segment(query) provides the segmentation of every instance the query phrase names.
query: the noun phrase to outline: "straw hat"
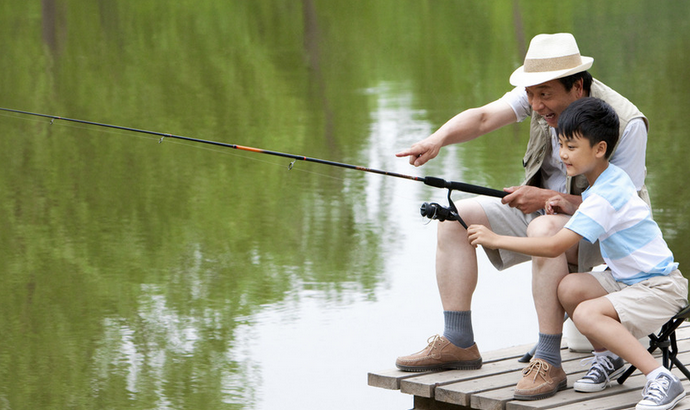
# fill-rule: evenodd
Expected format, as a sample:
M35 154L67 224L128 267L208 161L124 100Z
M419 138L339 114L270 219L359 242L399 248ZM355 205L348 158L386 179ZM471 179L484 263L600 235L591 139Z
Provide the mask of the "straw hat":
M510 78L510 83L515 86L527 87L543 83L551 80L568 76L589 69L593 63L593 58L581 56L574 36L569 33L558 33L556 34L539 34L532 39L524 61L524 65L515 70Z

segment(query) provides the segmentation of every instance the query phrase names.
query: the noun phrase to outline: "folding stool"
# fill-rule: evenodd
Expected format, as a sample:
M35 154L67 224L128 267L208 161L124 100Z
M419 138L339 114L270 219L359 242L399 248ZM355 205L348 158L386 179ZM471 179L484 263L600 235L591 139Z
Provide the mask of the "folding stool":
M670 370L675 366L690 380L690 372L677 357L678 351L676 339L676 330L686 319L690 318L690 305L688 305L662 326L658 334L649 334L650 341L648 351L652 354L656 349L660 349L662 353L662 363L664 367ZM618 383L623 384L628 377L637 369L634 366L630 365L623 375L618 378Z

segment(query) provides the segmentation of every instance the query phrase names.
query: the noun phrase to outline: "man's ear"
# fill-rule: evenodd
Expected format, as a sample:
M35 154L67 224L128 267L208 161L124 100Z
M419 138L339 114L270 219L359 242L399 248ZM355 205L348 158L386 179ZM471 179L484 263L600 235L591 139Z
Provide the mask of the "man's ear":
M575 93L578 99L584 97L584 80L583 78L579 78L573 85L574 90L575 88Z

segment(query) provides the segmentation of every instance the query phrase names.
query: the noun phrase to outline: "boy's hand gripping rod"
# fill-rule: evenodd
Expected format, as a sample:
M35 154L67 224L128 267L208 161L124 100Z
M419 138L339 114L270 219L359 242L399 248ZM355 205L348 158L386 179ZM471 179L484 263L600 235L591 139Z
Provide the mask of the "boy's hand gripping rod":
M289 165L290 170L297 160L316 163L401 178L420 181L429 186L448 189L448 198L450 206L446 208L434 203L424 203L420 210L421 214L431 219L448 220L457 220L466 228L468 228L457 213L457 209L450 198L450 194L454 190L481 195L500 197L504 197L507 192L461 182L449 181L435 177L421 177L408 175L320 159L245 146L182 136L173 134L95 122L18 110L0 107L2 111L51 119L51 125L55 120L59 120L95 126L153 135L161 137L159 143L165 138L170 138L218 146L288 158L295 160Z

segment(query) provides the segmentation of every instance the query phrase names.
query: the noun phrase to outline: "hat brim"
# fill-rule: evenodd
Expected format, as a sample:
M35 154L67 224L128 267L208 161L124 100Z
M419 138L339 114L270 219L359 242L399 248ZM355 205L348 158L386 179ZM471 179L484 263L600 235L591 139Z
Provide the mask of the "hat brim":
M581 58L583 62L581 65L570 69L542 72L536 72L528 73L524 71L524 65L515 70L510 77L509 81L514 86L528 87L544 83L556 79L564 77L584 71L588 70L593 64L593 58L582 56Z

